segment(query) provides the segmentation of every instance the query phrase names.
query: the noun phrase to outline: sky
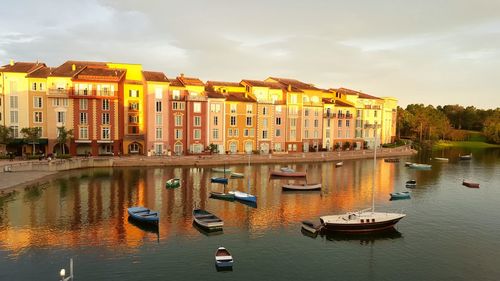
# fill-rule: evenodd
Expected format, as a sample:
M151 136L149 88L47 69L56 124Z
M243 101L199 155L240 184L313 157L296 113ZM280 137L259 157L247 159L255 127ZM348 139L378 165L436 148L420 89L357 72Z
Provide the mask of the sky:
M398 98L400 107L413 103L439 105L451 104L472 105L483 109L500 107L500 1L469 0L373 1L279 0L275 1L201 0L192 1L148 0L137 1L129 0L7 0L0 10L0 63L7 64L11 58L16 61L42 61L51 66L57 66L68 60L84 60L141 63L145 70L161 71L171 78L183 73L203 80L238 81L245 79L264 79L270 76L293 78L324 88L344 87L381 97L390 96Z

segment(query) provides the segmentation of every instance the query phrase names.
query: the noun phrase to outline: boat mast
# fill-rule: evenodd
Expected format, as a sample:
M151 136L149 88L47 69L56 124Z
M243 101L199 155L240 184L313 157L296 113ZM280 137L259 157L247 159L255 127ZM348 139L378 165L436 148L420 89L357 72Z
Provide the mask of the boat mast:
M251 175L250 170L250 160L251 152L249 153L248 162L248 169L247 184L247 191L249 195L250 193L250 173Z
M373 170L372 189L372 213L374 213L374 193L375 187L376 169L376 159L377 141L377 124L375 120L374 127L374 151Z

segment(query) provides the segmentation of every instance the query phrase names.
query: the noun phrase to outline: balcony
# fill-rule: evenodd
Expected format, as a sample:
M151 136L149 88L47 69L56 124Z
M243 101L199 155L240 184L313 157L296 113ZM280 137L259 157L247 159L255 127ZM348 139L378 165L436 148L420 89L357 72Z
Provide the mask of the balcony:
M348 119L352 119L353 117L353 115L351 114L346 114L345 118Z
M202 95L198 96L188 96L186 97L187 101L207 101L207 97L205 96L201 96Z
M346 114L341 113L337 115L337 118L342 119L346 118Z
M334 113L333 113L328 112L324 113L324 118L336 118L336 114Z
M49 88L48 91L48 96L66 97L71 94L72 94L73 90L74 89L67 89L53 88Z

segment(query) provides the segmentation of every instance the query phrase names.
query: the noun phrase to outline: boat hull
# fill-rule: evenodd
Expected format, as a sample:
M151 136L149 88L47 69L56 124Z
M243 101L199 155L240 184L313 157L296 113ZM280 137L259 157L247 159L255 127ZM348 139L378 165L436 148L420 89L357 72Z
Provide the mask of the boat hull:
M276 177L306 177L306 173L304 172L290 172L276 171L272 171L271 174L271 176Z
M231 191L233 192L229 192L229 193L234 195L236 200L248 202L252 203L256 203L257 199L256 196L252 195L251 195L247 193L236 191Z
M153 211L143 207L132 207L127 209L130 218L133 219L138 222L145 223L154 224L158 224L159 219L158 212Z
M213 177L212 179L211 177L211 182L213 183L228 184L228 179L226 178L221 178Z
M207 230L212 231L219 230L223 228L223 221L219 218L213 214L203 210L200 210L196 209L198 210L193 210L193 219L196 224L201 227Z
M479 188L479 183L475 183L467 182L464 181L462 184L465 186L469 187L470 188Z
M226 193L214 192L210 192L210 197L212 198L226 200L234 200L235 198L234 194Z
M389 230L393 229L396 224L402 219L400 218L381 222L370 223L348 224L334 224L324 223L324 229L328 231L346 233L363 233L380 232Z
M166 187L169 188L176 188L180 186L180 180L178 179L171 179L173 180L168 180L166 183Z
M311 184L307 185L307 184L305 185L283 185L282 188L285 191L316 191L321 190L321 184Z

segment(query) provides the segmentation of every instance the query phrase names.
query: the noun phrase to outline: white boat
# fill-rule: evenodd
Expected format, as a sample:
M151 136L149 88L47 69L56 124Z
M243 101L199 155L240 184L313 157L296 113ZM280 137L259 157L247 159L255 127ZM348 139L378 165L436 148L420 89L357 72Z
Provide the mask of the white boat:
M405 186L408 188L412 188L416 187L417 184L416 180L408 180L407 182L406 180Z
M375 188L376 160L376 143L375 143L373 167L372 196L372 204L371 209L368 209L355 212L350 212L345 214L333 215L328 215L320 217L320 221L326 230L334 232L347 233L370 233L393 229L395 224L407 215L399 213L375 212L374 195ZM377 140L376 133L376 127L375 132L374 139Z
M216 252L215 255L215 263L217 268L223 269L227 269L232 268L234 262L232 257L230 253L227 249L223 247L219 247Z
M436 157L435 156L434 160L443 162L447 162L450 160L448 158Z
M432 166L433 165L426 164L422 164L412 163L409 167L414 169L423 170L431 170Z
M282 167L279 169L283 172L288 173L294 173L295 171L296 170L289 167Z
M311 184L304 183L302 184L286 184L282 186L283 191L284 190L291 191L308 191L321 190L322 186L322 184L321 183Z
M232 178L244 178L244 174L242 173L232 172L230 176Z
M193 218L195 223L204 228L208 230L218 230L222 229L223 225L223 220L211 213L205 210L200 209L196 209L194 210L193 211Z
M338 162L335 164L335 167L339 167L343 166L344 162L342 161Z

